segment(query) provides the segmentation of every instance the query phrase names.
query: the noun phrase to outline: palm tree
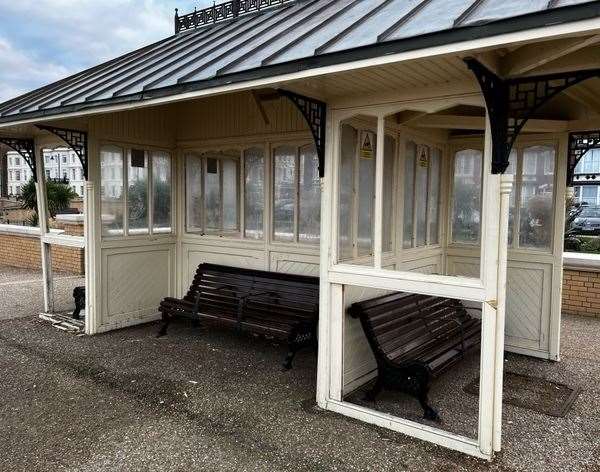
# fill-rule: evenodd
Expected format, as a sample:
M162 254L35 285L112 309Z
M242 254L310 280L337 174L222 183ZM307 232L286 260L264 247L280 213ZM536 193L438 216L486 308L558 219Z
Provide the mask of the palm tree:
M48 179L46 186L48 209L49 216L54 218L59 211L69 208L71 202L77 195L66 182L52 181ZM22 203L22 208L32 210L34 213L30 220L31 226L38 226L37 201L36 189L34 180L30 179L23 187L19 199Z

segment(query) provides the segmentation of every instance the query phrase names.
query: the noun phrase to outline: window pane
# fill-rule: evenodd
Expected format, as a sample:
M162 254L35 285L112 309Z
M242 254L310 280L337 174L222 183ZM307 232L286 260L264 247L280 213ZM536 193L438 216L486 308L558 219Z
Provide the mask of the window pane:
M370 139L373 147L373 152L368 154L361 154L359 161L359 169L358 208L358 239L357 243L359 256L373 254L373 215L375 172L375 158L366 156L376 156L376 149L377 136L373 133Z
M453 202L452 223L452 237L454 242L471 243L478 243L480 232L481 192L481 169L482 153L478 150L463 150L456 153L454 165Z
M227 159L222 160L223 171L223 190L222 194L223 202L223 231L235 231L239 230L238 219L238 165L238 161Z
M414 181L415 171L416 149L416 144L409 140L406 144L406 150L404 163L404 197L403 248L409 248L413 247L413 230L414 226L413 219L414 195Z
M171 163L170 154L163 152L152 152L152 168L153 180L152 184L153 198L153 232L158 233L171 233Z
M515 208L516 208L515 202L516 198L516 181L512 189L510 196L509 203L509 216L508 239L508 244L509 246L513 244L514 234L514 225L516 214ZM516 175L517 169L517 151L513 148L509 157L509 165L505 172L508 175Z
M114 146L103 146L100 151L101 171L101 212L102 234L107 236L114 235L123 235L123 230L124 200L123 195L123 150Z
M440 203L441 167L441 150L433 147L431 151L430 170L430 178L429 201L428 207L429 215L428 219L429 223L429 244L439 244L439 220L440 214L439 207Z
M128 191L127 198L128 232L133 235L144 234L148 233L148 156L146 151L136 149L132 149L129 153L128 178Z
M520 223L520 230L519 245L525 247L545 248L549 250L553 230L554 172L555 150L550 146L536 146L524 149L523 158L523 171L521 192Z
M384 145L384 170L383 193L383 214L382 237L382 250L385 252L393 250L392 239L392 232L394 221L393 211L395 190L394 181L394 168L396 152L396 141L393 137L386 135Z
M344 124L341 129L341 149L339 201L339 211L340 215L339 226L339 256L341 260L347 260L353 257L352 217L353 213L354 165L356 156L358 133L356 129L350 125Z
M220 183L220 179L221 163L219 159L208 156L205 158L204 181L204 210L205 216L204 227L206 231L211 230L213 231L221 229L221 206Z
M318 244L320 235L320 190L319 161L315 146L309 145L300 149L299 201L299 214L298 221L299 241L302 242Z
M275 240L284 241L294 241L294 227L296 196L296 179L295 175L296 171L296 148L288 146L283 146L275 149L274 154L274 183L273 220L274 236Z
M416 181L415 179L416 191L415 190L416 201L417 238L416 243L417 247L421 247L426 245L427 229L427 214L428 192L428 177L430 161L430 150L428 146L420 145L417 150Z
M188 154L185 159L186 165L186 228L188 232L197 232L202 231L202 161L201 157L195 154Z
M263 239L264 205L264 152L262 148L253 148L245 151L244 168L245 166L245 209L244 217L245 225L245 237L252 239Z

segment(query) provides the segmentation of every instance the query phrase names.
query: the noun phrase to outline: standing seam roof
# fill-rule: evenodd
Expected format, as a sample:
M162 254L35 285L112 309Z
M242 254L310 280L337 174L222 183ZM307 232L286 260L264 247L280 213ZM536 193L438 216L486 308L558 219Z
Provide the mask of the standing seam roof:
M388 0L296 0L258 13L242 15L235 19L211 24L177 34L6 102L0 105L0 123L33 116L43 116L86 109L108 104L136 101L214 86L219 84L247 80L387 54L552 24L600 16L600 1L581 0Z

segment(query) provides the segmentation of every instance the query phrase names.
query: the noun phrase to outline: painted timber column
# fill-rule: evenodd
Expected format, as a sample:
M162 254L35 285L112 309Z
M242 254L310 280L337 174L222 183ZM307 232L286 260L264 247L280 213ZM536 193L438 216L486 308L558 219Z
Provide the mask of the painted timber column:
M38 225L40 230L41 258L43 281L44 309L45 313L52 313L54 310L53 287L53 282L51 256L51 246L44 242L44 238L48 232L48 220L47 207L48 209L43 153L43 147L36 143L34 146L34 150L37 174L37 180L35 184L36 190L37 209L38 217Z
M504 356L505 325L506 313L507 271L508 238L510 195L513 187L514 175L503 174L501 177L500 188L500 211L499 230L498 253L498 288L496 322L496 344L494 410L494 422L493 447L495 452L499 452L501 448L502 410L503 386Z
M493 434L496 351L496 327L498 284L498 254L500 201L499 203L500 175L492 173L492 132L488 113L486 117L486 124L483 161L483 182L481 240L481 271L480 275L485 291L485 300L482 305L481 349L480 362L479 430L479 447L482 454L491 457L493 453Z
M86 334L91 335L97 333L98 321L98 317L95 309L96 291L96 283L95 279L96 269L96 250L95 197L94 181L87 180L85 185L84 204L84 212L85 218L84 229L85 251L85 284L86 288L85 321L85 330Z

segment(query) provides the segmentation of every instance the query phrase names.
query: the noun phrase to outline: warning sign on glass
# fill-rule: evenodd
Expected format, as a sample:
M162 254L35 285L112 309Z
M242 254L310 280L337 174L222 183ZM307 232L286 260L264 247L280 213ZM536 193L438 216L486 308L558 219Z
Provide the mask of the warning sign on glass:
M421 167L428 168L429 166L429 147L425 145L418 145L417 147L418 165Z
M364 159L373 159L375 156L375 134L371 132L367 131L362 131L361 136L360 157Z

